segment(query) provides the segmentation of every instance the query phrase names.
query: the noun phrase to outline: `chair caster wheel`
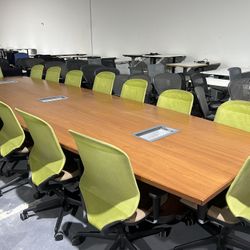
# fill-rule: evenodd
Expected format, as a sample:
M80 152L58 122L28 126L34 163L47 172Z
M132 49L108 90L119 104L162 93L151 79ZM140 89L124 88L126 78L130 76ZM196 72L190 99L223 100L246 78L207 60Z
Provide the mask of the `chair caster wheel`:
M7 177L9 177L13 175L14 173L14 172L10 170L5 172L4 171L4 176Z
M55 233L54 237L56 241L60 241L64 239L63 238L64 235L62 231L58 231L60 232Z
M36 200L41 198L45 195L39 192L37 192L33 194L33 198Z
M81 244L85 241L86 237L82 236L76 236L72 238L72 242L71 240L73 246L77 246Z
M160 238L167 238L168 237L170 233L170 229L169 228L165 228L167 229L164 229L164 231L160 232L159 235Z
M22 221L26 220L29 216L27 215L29 214L24 212L20 214L20 218Z

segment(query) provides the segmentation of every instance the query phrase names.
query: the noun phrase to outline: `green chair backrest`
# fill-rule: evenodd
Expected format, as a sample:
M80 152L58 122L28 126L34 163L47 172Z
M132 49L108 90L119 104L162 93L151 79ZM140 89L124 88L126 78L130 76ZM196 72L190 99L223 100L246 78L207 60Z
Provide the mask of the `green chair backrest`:
M14 113L10 107L6 104L0 101L0 117L3 123L3 125L0 131L0 154L3 158L14 150L20 148L24 142L25 136L24 132L19 123Z
M83 76L83 72L80 70L72 70L68 72L67 72L65 80L65 85L79 87L81 87L82 78Z
M245 219L249 221L250 221L250 168L250 157L248 157L238 174L230 186L230 187L226 195L226 199L228 206L230 210L234 215L236 217L244 218Z
M2 79L4 77L2 71L1 66L0 68L0 79Z
M40 64L36 65L34 65L31 69L30 77L36 79L42 79L44 67L44 65Z
M192 93L183 90L175 89L170 89L172 90L167 90L161 93L158 99L157 104L158 107L164 108L172 110L186 114L190 114L192 109L193 103L194 98Z
M140 79L129 79L124 83L122 88L121 95L119 95L123 98L132 100L137 101L143 103L145 98L147 87L148 84L146 80Z
M47 69L45 80L53 82L59 83L60 74L61 70L61 67L57 66L53 66L53 67L48 68L48 71Z
M237 100L231 100L233 101L228 101L219 106L219 107L216 113L214 121L218 123L237 128L245 131L250 132L250 103L249 101Z
M105 71L98 73L95 77L95 78L93 86L93 91L100 92L106 94L112 94L112 91L115 78L115 74L112 72L106 71Z
M34 144L29 155L29 164L31 171L32 178L32 182L37 186L38 186L51 177L56 175L60 173L64 167L65 161L65 156L63 152L55 134L52 128L48 123L37 117L33 115L18 109L16 109L18 113L22 116L27 126L33 140Z
M84 166L84 173L80 180L80 188L86 208L88 220L91 224L100 230L111 223L118 221L122 221L133 215L137 208L140 199L140 195L128 156L121 150L111 145L70 130L70 132L74 138L82 161Z

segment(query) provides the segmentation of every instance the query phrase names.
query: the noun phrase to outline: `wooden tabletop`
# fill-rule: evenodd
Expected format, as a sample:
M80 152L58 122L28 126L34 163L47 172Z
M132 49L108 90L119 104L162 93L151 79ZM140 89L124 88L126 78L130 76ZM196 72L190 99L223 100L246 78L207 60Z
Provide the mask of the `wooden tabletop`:
M208 65L206 63L202 63L188 62L181 62L179 63L167 63L166 66L171 67L176 67L189 68L193 68L204 67Z
M76 152L76 146L67 129L71 129L110 143L122 149L129 155L136 177L145 182L200 205L204 205L217 194L228 187L250 152L250 133L218 124L202 119L149 105L127 100L117 97L93 92L89 90L65 86L40 80L32 80L26 77L13 78L18 82L7 84L0 84L0 99L8 104L13 108L17 107L40 117L51 124L60 142L66 148ZM133 136L134 133L158 125L165 125L169 127L179 129L178 133L154 142L148 142ZM65 95L69 99L48 103L42 103L37 99L55 95ZM21 124L25 127L23 120L18 115Z

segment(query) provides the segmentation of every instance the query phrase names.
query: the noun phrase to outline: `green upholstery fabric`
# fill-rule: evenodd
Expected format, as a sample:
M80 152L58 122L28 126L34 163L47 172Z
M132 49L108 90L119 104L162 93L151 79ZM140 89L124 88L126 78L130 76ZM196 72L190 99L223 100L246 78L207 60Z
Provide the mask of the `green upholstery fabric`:
M4 77L2 71L1 66L0 68L0 79L2 79Z
M169 109L172 110L186 114L190 114L192 109L193 104L193 100L194 98L192 93L183 90L175 89L170 89L172 90L167 90L161 93L161 94L158 99L157 106L163 108Z
M100 92L106 94L111 94L112 92L114 82L115 78L115 74L112 72L105 71L98 73L95 77L95 78L93 86L93 91Z
M3 126L0 131L0 153L3 158L14 150L20 148L22 145L24 141L25 137L23 130L20 125L14 113L10 107L6 104L2 102L0 102L0 117L3 123Z
M132 100L137 101L143 103L144 101L148 83L147 82L146 80L140 79L129 79L124 83L122 88L121 95L119 95L123 98Z
M235 100L231 101L228 101L222 104L218 109L216 113L214 121L218 123L237 128L246 131L250 132L250 102L248 101Z
M83 72L80 70L72 70L68 72L67 72L65 80L65 85L79 87L81 87L82 78L83 76Z
M250 180L250 157L248 157L243 166L234 180L229 189L226 195L226 200L229 208L232 213L233 213L235 217L239 217L247 220L250 221Z
M59 83L59 80L61 71L61 67L57 66L52 66L54 67L51 67L47 70L45 80L52 82L54 82Z
M64 167L65 161L65 157L60 145L52 128L50 125L41 119L35 116L20 110L16 109L23 118L26 124L34 142L34 146L33 146L29 155L29 165L31 170L32 176L32 181L37 187L49 178L60 173Z
M140 195L128 156L121 150L109 144L97 140L70 130L70 132L76 141L77 147L84 166L84 173L80 180L80 188L85 204L89 223L91 224L100 230L111 223L118 221L123 221L133 215L137 208L140 199Z
M34 65L31 69L30 77L36 79L42 79L44 67L44 65L38 64L39 65Z

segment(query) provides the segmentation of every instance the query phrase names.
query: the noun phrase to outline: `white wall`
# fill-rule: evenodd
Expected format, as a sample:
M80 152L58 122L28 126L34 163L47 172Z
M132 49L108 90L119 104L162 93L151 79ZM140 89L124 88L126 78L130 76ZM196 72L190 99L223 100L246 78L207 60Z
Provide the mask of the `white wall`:
M182 53L189 56L190 59L201 59L205 58L215 61L219 61L228 66L232 65L246 66L250 66L250 34L249 30L250 20L250 0L101 0L92 0L93 36L94 54L115 55L120 55L124 53L158 52L167 53Z
M53 54L62 53L90 53L90 33L89 0L22 0L0 0L0 8L1 12L0 17L0 47L9 48L37 48L39 53L49 53Z
M239 66L250 67L250 34L249 30L250 18L250 0L245 0L92 0L93 54L107 56L120 56L125 53L157 52L166 53L184 53L190 60L206 58L210 60L222 62L225 66ZM91 53L89 0L45 0L41 1L35 0L0 0L0 47L10 47L15 48L26 47L37 48L39 53L76 53L82 52Z

